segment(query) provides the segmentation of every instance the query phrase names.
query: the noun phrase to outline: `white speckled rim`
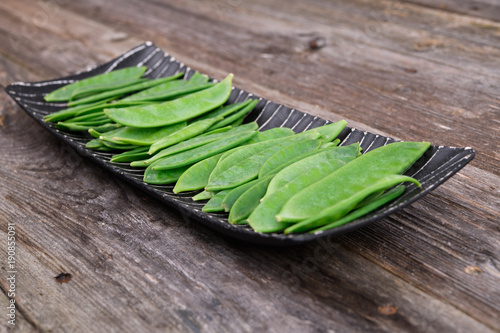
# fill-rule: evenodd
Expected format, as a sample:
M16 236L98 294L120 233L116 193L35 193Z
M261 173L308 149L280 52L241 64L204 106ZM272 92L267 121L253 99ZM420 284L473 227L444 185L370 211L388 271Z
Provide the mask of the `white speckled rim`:
M467 147L463 148L439 146L432 146L405 174L413 177L421 182L422 187L418 188L411 183L402 196L377 210L344 226L313 234L303 234L285 235L281 233L264 234L255 232L248 226L227 223L227 214L204 213L201 209L204 203L194 202L191 198L195 193L177 195L172 192L173 185L150 185L142 182L143 170L130 167L128 163L110 163L111 153L90 151L85 148L85 143L91 139L87 133L66 132L55 128L53 124L42 121L45 115L64 108L64 103L48 103L43 100L43 96L61 86L94 75L125 67L146 65L148 69L145 76L152 78L165 77L182 71L188 79L195 71L172 57L150 42L146 42L103 65L64 78L32 83L19 82L9 85L5 91L32 117L50 132L73 147L80 154L90 159L139 188L178 210L187 218L193 219L228 236L254 243L280 246L298 244L311 241L318 238L343 234L374 222L414 202L441 184L472 160L475 154L474 149ZM246 117L245 122L256 121L261 131L274 127L288 127L297 132L324 125L331 122L315 116L264 99L234 87L228 103L234 103L250 98L260 100L254 110ZM394 139L347 127L340 135L341 145L348 145L358 141L365 152L395 141Z

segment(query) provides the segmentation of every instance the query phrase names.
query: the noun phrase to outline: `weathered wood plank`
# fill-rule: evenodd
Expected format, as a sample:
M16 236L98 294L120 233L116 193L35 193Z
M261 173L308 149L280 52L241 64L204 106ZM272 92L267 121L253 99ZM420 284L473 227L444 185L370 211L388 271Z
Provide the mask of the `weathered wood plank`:
M348 3L217 2L121 3L106 2L66 3L56 9L50 25L40 26L36 36L19 34L24 24L34 18L40 3L7 0L0 3L1 19L0 84L62 76L108 59L149 38L192 66L219 78L233 71L239 87L332 120L346 118L353 126L410 140L428 139L441 144L474 146L479 152L475 161L437 190L404 211L367 228L336 239L289 249L262 248L230 240L184 218L86 161L46 133L2 92L0 96L0 196L0 228L4 234L7 221L16 220L19 233L19 279L20 301L35 326L51 331L166 331L350 331L488 332L499 329L499 220L498 117L495 87L498 76L498 37L481 35L482 29L474 24L477 20L406 4L402 16L393 14L378 35L357 38L361 26L374 21L372 13L380 13L389 2L357 1ZM309 40L319 36L327 39L327 46L316 51L308 50ZM63 271L74 275L70 282L61 285L53 278ZM444 41L445 46L414 42L429 38ZM108 34L124 37L114 43ZM22 44L20 53L10 39Z
M465 1L447 0L434 1L430 0L401 0L404 2L414 3L416 4L451 12L463 14L468 16L472 16L484 18L496 21L500 21L500 4L494 0L475 0L471 1L469 0Z

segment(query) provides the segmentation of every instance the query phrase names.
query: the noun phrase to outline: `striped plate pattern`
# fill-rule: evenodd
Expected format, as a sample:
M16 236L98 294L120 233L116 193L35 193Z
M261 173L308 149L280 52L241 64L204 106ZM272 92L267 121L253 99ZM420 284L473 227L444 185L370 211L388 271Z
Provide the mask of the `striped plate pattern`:
M91 138L88 134L63 131L55 128L53 124L43 122L43 116L64 108L65 103L48 103L43 100L44 95L66 84L95 75L117 69L133 66L148 66L146 76L150 78L164 77L181 72L185 73L185 78L190 78L195 71L150 42L145 42L113 60L98 67L64 78L32 83L16 82L6 88L7 93L32 117L42 126L75 149L80 154L88 158L144 191L180 211L184 217L195 220L228 236L255 243L280 246L304 243L322 237L339 235L374 222L414 202L441 184L472 160L475 153L472 148L465 148L438 146L432 146L405 174L415 178L421 182L422 187L418 188L411 183L401 197L371 213L348 224L334 229L314 234L285 235L281 233L264 234L255 232L247 226L228 223L226 214L205 213L201 210L203 203L195 202L190 198L196 193L173 194L173 185L150 185L142 182L143 170L130 167L128 163L110 163L111 153L86 150L85 145ZM228 103L233 103L250 98L260 100L254 110L246 117L245 122L256 121L259 125L260 131L275 127L287 127L299 132L330 123L326 120L262 98L234 87ZM346 128L340 135L341 145L348 145L358 141L365 152L395 141L391 138L358 130L354 128Z

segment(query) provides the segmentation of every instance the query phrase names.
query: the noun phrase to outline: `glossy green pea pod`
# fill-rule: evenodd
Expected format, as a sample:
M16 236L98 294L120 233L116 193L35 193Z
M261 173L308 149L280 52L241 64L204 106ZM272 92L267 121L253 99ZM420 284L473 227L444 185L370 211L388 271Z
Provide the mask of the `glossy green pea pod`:
M222 161L232 154L237 152L243 149L247 146L253 144L272 140L291 136L295 134L293 131L287 128L274 128L261 132L259 132L254 136L245 142L240 145L240 146L227 151L221 157L220 161ZM257 130L258 126L255 122L250 123L242 125L235 128L240 128L246 126L250 124L255 124Z
M105 102L91 103L93 104L83 105L79 106L65 109L54 112L45 116L44 119L45 122L56 122L69 119L77 115L79 111L92 110L97 107L98 108L102 105L104 105L106 101ZM111 100L110 98L108 101Z
M90 116L93 116L91 117L79 117L78 119L72 118L74 119L69 119L63 122L58 122L58 124L62 123L67 124L71 124L90 125L94 124L98 125L107 122L111 122L111 120L104 114L95 114Z
M102 144L106 147L116 150L126 150L128 151L137 148L137 146L136 145L126 144L117 144L113 142L109 142L102 140L100 140Z
M340 160L347 163L360 156L360 148L358 142L347 146L327 148L324 150L317 151L316 154L306 157L284 168L275 175L269 185L266 196L283 187L290 182L298 177L302 177L309 172L310 168L314 168L318 165L326 163L330 160Z
M208 128L221 119L222 118L219 117L207 119L193 123L171 134L166 136L159 140L151 144L151 146L149 150L149 154L153 154L164 148L168 147L199 135L206 131Z
M239 196L243 194L245 190L259 180L257 179L241 185L231 190L228 194L224 200L222 204L226 211L230 211L231 208L234 203L239 197ZM292 164L298 161L306 158L310 156L318 153L318 151L311 151L295 157L297 158L292 159L285 163L283 163L277 166L271 171L267 173L263 176L258 178L262 179L267 176L275 175L283 169ZM353 158L356 156L354 154ZM272 178L271 182L274 180ZM313 164L316 162L312 162Z
M199 147L217 140L221 139L225 137L229 137L237 133L251 132L255 131L259 126L255 123L249 123L233 129L230 129L218 132L212 131L212 134L204 133L204 134L188 140L184 141L162 150L156 154L152 157L146 160L138 161L131 163L131 166L136 167L146 167L158 160L164 157L172 155L191 149Z
M223 200L221 204L225 211L229 212L234 204L241 195L248 189L260 180L256 179L241 185L233 189L229 190L229 191L226 196Z
M101 142L99 139L95 139L88 141L86 144L86 148L89 149L96 149L100 148L105 147Z
M84 86L93 87L97 85L111 89L122 84L141 77L147 68L143 66L141 67L132 67L121 69L98 75L69 84L53 91L44 97L45 101L49 102L64 101L70 100L71 96L75 90L83 91Z
M193 201L207 200L213 197L215 194L214 192L206 191L205 190L192 197Z
M148 156L148 151L149 147L147 146L141 146L129 151L124 152L120 154L117 154L112 157L110 161L113 162L130 162L143 159Z
M204 189L208 182L208 179L212 171L217 164L222 154L222 153L208 158L196 163L186 170L181 176L177 182L173 190L174 193Z
M127 102L119 102L107 103L115 99L115 97L112 97L103 101L72 107L65 109L49 114L44 117L44 122L55 122L63 120L66 120L71 118L103 111L105 108L122 107L136 105L144 105L146 102L137 102L133 101Z
M236 187L257 177L262 164L273 154L283 148L296 142L304 140L317 138L320 134L313 132L308 133L303 133L281 139L272 140L247 146L243 149L231 155L219 163L210 176L206 189L211 191L222 190ZM261 148L265 146L265 150Z
M272 128L265 131L260 132L255 136L248 141L248 144L252 144L265 141L282 138L294 135L295 133L294 131L289 128L282 127L278 127L276 128Z
M83 87L82 89L78 89L73 92L68 103L69 106L82 105L88 103L88 100L81 103L77 102L81 100L86 100L88 97L91 102L104 100L104 99L115 96L121 96L123 95L119 90L134 86L138 84L143 83L150 80L146 78L138 78L125 82L121 82L121 84L112 88L111 90L109 86L101 86ZM102 94L106 97L102 98L91 98L94 96L98 96ZM118 94L113 92L118 91Z
M158 128L144 128L124 127L120 128L115 131L107 133L101 136L100 139L111 142L132 144L140 146L148 146L167 136L171 135L185 128L187 122L180 122L182 123L173 124Z
M211 198L209 200L202 209L205 212L222 212L225 210L224 209L221 204L223 199L224 199L228 191L221 191L217 193Z
M255 184L246 190L235 202L231 208L229 214L228 221L233 224L237 223L247 218L252 212L259 204L261 199L265 194L269 183L273 176L268 176L258 180Z
M281 166L289 163L294 160L298 156L300 158L308 153L317 151L324 142L321 140L303 140L290 145L283 148L279 150L269 157L262 165L260 169L258 174L258 178L261 178L270 173Z
M366 187L357 191L358 192L353 191L350 195L345 197L339 196L340 200L330 207L323 210L318 214L312 216L285 229L286 234L297 232L303 232L312 230L338 220L350 212L358 203L371 194L379 191L386 190L398 184L405 182L411 182L418 186L421 186L419 182L413 178L402 175L386 175L366 185Z
M313 155L300 160L277 173L270 183L266 193L261 202L251 214L248 219L248 222L255 231L267 233L281 231L288 227L290 224L277 221L275 216L279 213L284 204L295 194L310 185L322 179L347 163L357 158L359 150L359 144L355 144L345 147L341 147L318 152ZM274 188L270 187L274 181ZM280 187L275 187L277 182ZM342 159L338 159L335 157L341 157Z
M330 142L334 140L341 132L346 126L347 124L346 120L343 120L330 124L314 128L308 131L315 131L321 134L320 139L321 139L326 142Z
M72 118L65 121L66 122L78 122L91 120L103 116L109 119L102 111L103 110L98 110L98 111L80 116L76 116Z
M82 123L70 123L58 122L56 125L57 128L69 131L87 131L91 128L94 128L99 129L103 126L107 126L108 124L112 124L108 121L98 124L92 123L88 124Z
M257 207L253 210L248 219L248 222L254 231L266 233L281 231L288 227L291 224L276 221L276 216L280 211L282 207L290 197L301 190L306 186L313 184L335 170L345 165L345 162L338 160L329 160L315 166L304 173L300 176L291 181L281 188L272 192L271 194L266 193Z
M157 127L177 123L186 120L192 119L208 112L222 105L226 102L230 95L232 87L232 73L222 81L209 88L169 101L163 103L140 107L106 109L105 112L113 121L129 126L138 127Z
M316 233L327 230L332 229L344 225L373 211L387 203L392 201L404 193L406 186L404 185L400 185L388 191L365 205L360 207L341 218L333 222L315 230L311 231L311 233Z
M250 99L242 102L236 103L231 104L222 106L199 117L194 119L193 121L199 121L211 118L224 117L225 117L231 114L240 110L250 104L252 100ZM220 126L216 128L220 128L225 126Z
M207 158L228 150L241 144L256 134L258 132L247 132L240 134L236 134L230 137L217 140L206 145L192 149L173 155L161 159L155 162L151 165L154 170L164 170L181 167L181 166L190 165Z
M321 182L316 183L304 189L292 197L283 207L281 211L278 215L278 220L286 222L298 222L312 217L324 210L349 197L384 177L390 175L401 174L423 155L430 145L428 142L396 142L380 147L369 152L352 161L345 166L337 170L328 176Z
M135 84L125 86L118 89L115 89L96 94L83 98L74 101L70 101L68 104L69 106L73 106L91 103L98 101L104 100L110 97L115 96L122 96L131 92L144 90L172 80L176 78L175 76L171 76L158 79L152 80L147 79L141 80Z
M193 83L189 81L179 80L175 80L166 82L148 89L139 92L127 97L123 98L122 101L131 101L154 102L158 102L173 99L185 95L206 89L213 86L215 83Z
M145 170L143 180L145 183L158 185L171 184L176 182L189 166L185 166L177 168L166 170L154 170L150 167Z
M209 81L209 77L206 75L199 72L194 72L194 74L189 78L188 82L195 83L206 83Z
M233 114L216 123L209 128L209 130L214 130L228 125L233 123L238 120L238 119L243 118L250 112L251 112L258 102L257 100L254 100L240 110Z

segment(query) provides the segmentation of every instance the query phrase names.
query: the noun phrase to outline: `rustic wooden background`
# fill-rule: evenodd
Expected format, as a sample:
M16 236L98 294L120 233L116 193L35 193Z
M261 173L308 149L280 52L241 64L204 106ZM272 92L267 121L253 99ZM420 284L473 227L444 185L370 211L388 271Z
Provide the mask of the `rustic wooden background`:
M260 247L228 239L180 215L84 159L46 132L22 111L1 89L0 96L0 192L1 328L7 329L7 222L15 222L17 235L16 329L23 332L174 332L500 332L500 103L499 96L500 60L500 4L493 0L330 1L242 0L127 1L109 0L1 0L0 5L0 84L2 88L15 81L32 81L56 78L102 63L149 39L191 67L218 78L234 72L236 86L264 97L331 120L346 119L351 126L407 140L416 140L451 146L471 146L477 150L476 159L443 185L406 209L357 232L293 248ZM63 284L54 277L67 272L73 277Z

